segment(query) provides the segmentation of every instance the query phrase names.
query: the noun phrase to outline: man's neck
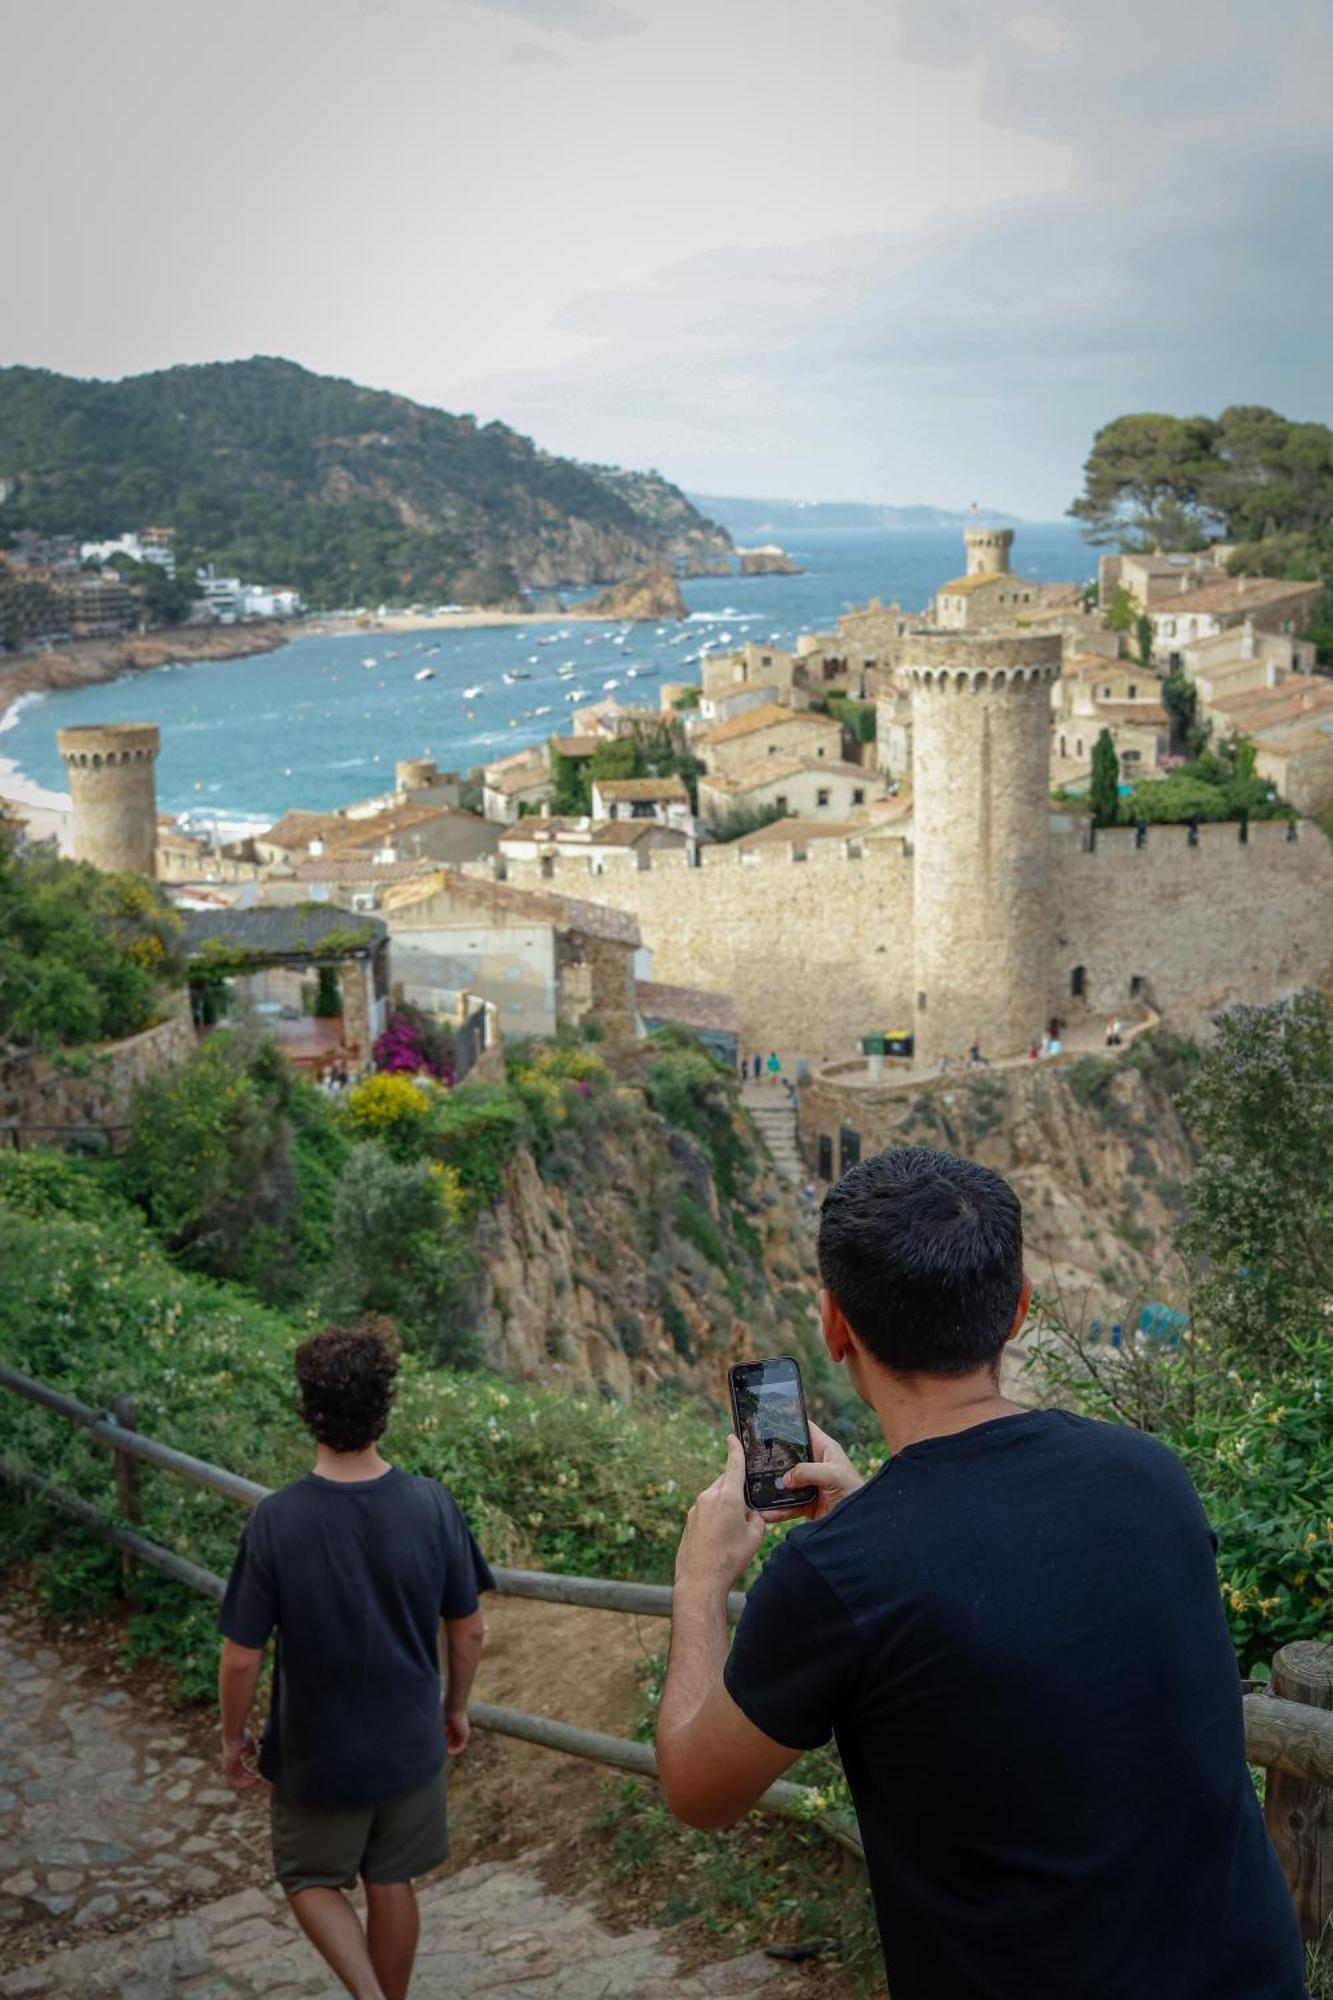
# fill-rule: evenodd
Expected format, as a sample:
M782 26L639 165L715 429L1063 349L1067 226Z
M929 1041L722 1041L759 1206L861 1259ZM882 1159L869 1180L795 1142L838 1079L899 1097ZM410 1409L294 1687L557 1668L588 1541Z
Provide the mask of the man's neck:
M338 1483L351 1483L373 1481L391 1469L374 1444L358 1451L338 1452L323 1444L319 1444L313 1470L319 1477Z
M924 1439L955 1434L993 1420L1023 1413L1022 1407L1000 1394L997 1377L988 1369L962 1377L903 1376L877 1368L874 1381L869 1384L870 1400L892 1454Z

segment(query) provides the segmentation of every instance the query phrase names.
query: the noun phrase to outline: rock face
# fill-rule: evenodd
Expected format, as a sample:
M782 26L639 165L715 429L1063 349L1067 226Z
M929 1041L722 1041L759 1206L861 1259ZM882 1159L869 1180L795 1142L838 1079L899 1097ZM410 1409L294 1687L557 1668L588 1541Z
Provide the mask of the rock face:
M679 573L686 578L709 576L727 576L733 574L733 563L727 555L713 555L711 556L690 556L680 566Z
M504 1200L481 1221L477 1247L482 1279L475 1320L487 1365L520 1378L602 1385L620 1397L670 1381L718 1402L726 1365L746 1352L801 1352L813 1327L816 1295L811 1233L793 1195L761 1153L755 1178L741 1201L721 1201L703 1149L648 1111L637 1091L628 1093L625 1116L595 1153L586 1149L568 1171L523 1152L508 1175Z
M648 571L624 583L612 586L579 608L583 615L595 618L655 622L683 619L689 614L675 577L659 571Z
M775 544L751 549L738 549L740 574L746 576L777 575L798 575L803 573L800 567L786 551Z
M1073 1063L944 1076L913 1090L858 1090L855 1115L863 1156L886 1146L916 1144L977 1159L1005 1176L1023 1201L1026 1265L1039 1291L1058 1292L1069 1310L1118 1318L1133 1301L1151 1297L1178 1305L1183 1279L1171 1243L1194 1164L1189 1136L1172 1099L1184 1079L1170 1056L1118 1062L1092 1057ZM824 1098L817 1078L802 1094L801 1128L809 1157L821 1132L835 1131L852 1092Z

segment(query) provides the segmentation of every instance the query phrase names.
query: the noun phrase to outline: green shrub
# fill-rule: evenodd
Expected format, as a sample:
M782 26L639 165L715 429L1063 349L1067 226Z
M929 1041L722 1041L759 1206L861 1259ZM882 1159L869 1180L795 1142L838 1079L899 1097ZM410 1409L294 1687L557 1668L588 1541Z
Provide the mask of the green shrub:
M704 1149L720 1194L730 1200L753 1180L756 1158L739 1125L737 1082L729 1067L713 1056L697 1038L675 1030L665 1030L650 1038L654 1053L646 1070L645 1085L651 1107L673 1127L692 1135Z
M333 1206L332 1253L319 1294L325 1310L333 1320L351 1319L369 1312L392 1318L406 1344L437 1361L471 1366L479 1356L471 1315L475 1263L470 1236L451 1213L438 1170L425 1160L398 1161L381 1144L366 1142L353 1149L339 1179Z
M0 835L0 1043L48 1048L127 1037L150 1027L161 1015L165 994L183 981L179 918L156 886L134 875L107 873L37 850L20 861Z
M456 1169L463 1187L475 1206L491 1207L502 1197L506 1172L528 1133L528 1115L522 1102L508 1085L468 1084L439 1096L432 1114L426 1144L431 1157Z

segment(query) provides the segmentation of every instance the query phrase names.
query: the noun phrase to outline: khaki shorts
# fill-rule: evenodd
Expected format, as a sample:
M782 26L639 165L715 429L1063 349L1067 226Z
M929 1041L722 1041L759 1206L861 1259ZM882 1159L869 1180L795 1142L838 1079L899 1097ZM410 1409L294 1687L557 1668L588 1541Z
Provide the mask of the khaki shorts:
M442 1864L448 1852L445 1780L442 1771L423 1788L392 1801L361 1807L325 1807L301 1803L273 1790L270 1813L272 1847L276 1880L289 1895L314 1887L354 1888L359 1877L368 1884L385 1885L409 1882Z

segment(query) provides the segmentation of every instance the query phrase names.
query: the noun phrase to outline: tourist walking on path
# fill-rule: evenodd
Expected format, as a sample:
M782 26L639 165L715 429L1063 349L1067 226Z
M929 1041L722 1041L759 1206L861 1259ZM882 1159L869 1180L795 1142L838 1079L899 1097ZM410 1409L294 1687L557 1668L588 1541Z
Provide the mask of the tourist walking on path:
M753 1056L753 1076L756 1081L760 1080L761 1070L761 1055L756 1051Z
M904 1147L859 1162L824 1198L818 1242L824 1344L878 1419L890 1456L865 1483L834 1440L812 1426L813 1461L790 1469L783 1483L817 1491L805 1521L779 1543L752 1587L729 1655L725 1598L763 1542L763 1519L745 1508L743 1454L732 1437L725 1471L693 1504L677 1558L669 1663L656 1736L666 1803L691 1826L718 1830L737 1821L798 1756L835 1736L857 1811L892 2000L1304 2000L1305 1981L1294 1911L1246 1767L1240 1676L1221 1605L1214 1536L1183 1466L1162 1443L1134 1429L1012 1403L999 1392L999 1359L1028 1313L1019 1201L999 1175L953 1156Z
M398 1364L390 1345L369 1325L329 1329L305 1342L295 1356L302 1418L318 1445L313 1472L259 1503L244 1532L219 1619L223 1640L219 1682L225 1779L237 1792L269 1780L274 1871L304 1932L355 2000L405 2000L416 1950L418 1915L412 1880L436 1868L448 1853L444 1764L468 1743L467 1701L485 1638L478 1597L495 1583L456 1501L438 1482L393 1468L376 1447L386 1427ZM278 1635L270 1712L257 1762L248 1726L267 1639ZM360 1879L366 1887L366 1928L343 1893ZM438 1643L443 1620L449 1675L442 1703Z
M775 1051L771 1051L765 1065L770 1082L776 1083L781 1075L782 1066L780 1058Z

